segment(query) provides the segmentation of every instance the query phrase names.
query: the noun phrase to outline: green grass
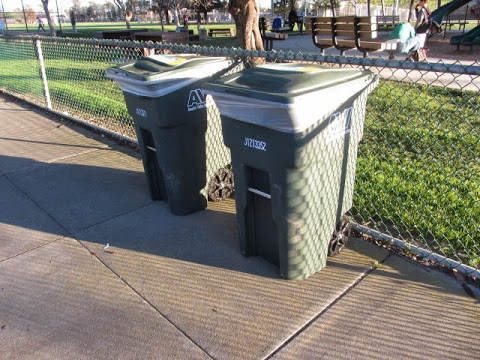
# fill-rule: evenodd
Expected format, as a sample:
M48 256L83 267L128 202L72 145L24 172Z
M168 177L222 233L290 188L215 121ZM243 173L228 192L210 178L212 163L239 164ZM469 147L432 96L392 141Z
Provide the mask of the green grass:
M408 238L420 239L431 247L449 256L456 254L475 267L480 261L480 236L478 225L480 214L480 166L477 159L480 149L480 120L478 116L480 105L478 94L420 85L383 82L369 98L364 136L359 153L355 199L356 213L363 218L374 222L395 234Z
M478 222L480 215L480 165L477 158L480 153L480 100L477 93L404 83L382 81L368 99L365 132L359 151L353 216L376 225L393 234L432 248L450 257L459 257L464 262L476 267L480 262L480 234ZM50 92L54 108L128 136L134 136L131 119L127 111L122 93L116 84L106 79L105 70L118 63L127 61L125 53L115 49L90 46L58 46L45 43L43 49ZM43 92L38 66L31 42L20 44L0 40L0 85L13 93L32 94L40 99ZM141 55L132 50L128 58L133 59Z
M62 24L63 35L59 36L81 38L93 38L96 32L102 31L126 29L126 22L96 22L94 23L77 23L77 30L78 34L73 34L73 30L70 24ZM147 29L150 31L162 31L162 28L159 22L151 23L148 22L144 23L131 23L131 29ZM235 29L235 24L214 23L206 25L202 23L200 27L209 29L214 28L231 28ZM9 30L25 30L25 26L20 24L13 25L9 25ZM173 31L177 28L175 24L164 25L164 31ZM198 29L196 24L190 24L189 29L194 31L195 34L198 34ZM38 26L29 25L29 30L35 32L36 32ZM58 32L60 28L58 25L54 27Z

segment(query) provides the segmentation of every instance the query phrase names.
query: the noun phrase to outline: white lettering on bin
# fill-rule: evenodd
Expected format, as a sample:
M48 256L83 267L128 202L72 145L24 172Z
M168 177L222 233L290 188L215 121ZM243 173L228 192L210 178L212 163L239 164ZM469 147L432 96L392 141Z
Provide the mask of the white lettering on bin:
M244 144L244 146L252 148L263 151L266 151L267 143L263 141L256 140L251 138L245 137Z
M351 129L351 119L353 108L349 107L344 110L345 111L335 113L330 116L328 126L328 138L327 142L333 141L345 135L350 133Z

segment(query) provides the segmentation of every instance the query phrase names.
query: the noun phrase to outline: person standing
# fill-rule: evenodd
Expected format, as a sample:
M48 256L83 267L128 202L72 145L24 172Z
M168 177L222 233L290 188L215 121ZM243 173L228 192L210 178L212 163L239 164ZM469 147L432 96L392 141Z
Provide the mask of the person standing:
M415 30L417 35L420 39L420 47L423 48L425 44L427 35L429 31L430 27L430 13L427 7L428 0L419 0L415 8L416 19Z
M37 21L38 27L37 31L40 31L41 28L45 33L46 31L42 20L38 15L37 17Z
M71 11L70 13L70 17L71 23L73 30L74 33L77 34L76 24L76 20L74 11Z

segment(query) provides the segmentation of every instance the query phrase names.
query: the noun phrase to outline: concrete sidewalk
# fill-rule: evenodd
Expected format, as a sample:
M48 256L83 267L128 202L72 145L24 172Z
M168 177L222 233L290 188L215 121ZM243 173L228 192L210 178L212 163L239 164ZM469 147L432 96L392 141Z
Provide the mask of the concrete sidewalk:
M239 252L234 201L210 204L207 210L183 217L171 215L165 202L151 202L139 155L82 129L49 119L27 106L0 97L0 359L264 359L423 359L427 358L474 359L480 355L480 302L466 294L460 284L447 275L420 267L372 245L353 239L339 256L331 258L326 268L305 281L285 281L278 278L276 268L260 258L245 258Z

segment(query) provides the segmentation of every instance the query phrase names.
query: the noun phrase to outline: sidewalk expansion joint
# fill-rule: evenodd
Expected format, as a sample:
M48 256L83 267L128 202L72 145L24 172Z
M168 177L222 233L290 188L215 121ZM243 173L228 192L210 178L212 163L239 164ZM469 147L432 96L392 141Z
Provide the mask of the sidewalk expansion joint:
M93 148L77 153L65 156L50 160L40 162L34 165L4 174L1 176L9 177L7 176L19 174L23 172L30 171L30 170L54 164L63 160L71 159L72 158L86 154L101 150L108 150L111 148L107 145L104 147L99 147Z
M33 203L36 207L50 218L56 224L64 231L66 235L64 236L71 236L72 234L47 211L36 201L29 196L25 191L6 176L7 181L11 184L27 199Z
M170 319L159 309L131 285L119 274L98 257L94 254L80 241L77 238L73 237L78 243L96 259L107 269L113 274L122 282L126 285L125 286L135 293L138 296L149 306L171 325L192 343L196 346L206 355L211 359L216 359L211 355L199 344L183 330L178 326Z
M63 239L67 238L69 236L61 236L57 238L47 242L41 244L35 247L24 251L20 253L16 254L4 259L0 259L0 264L8 260L13 259L20 256L48 245Z
M346 290L341 293L326 306L317 314L310 319L305 325L300 328L287 339L276 349L271 353L264 358L266 360L270 359L278 353L294 340L297 337L306 330L334 306L346 295L353 289L363 281L364 279L378 268L378 265L382 264L390 258L393 254L388 254L385 258L374 265L361 274L361 276L354 281Z
M112 220L134 212L149 206L155 203L153 200L147 204L138 207L116 215L104 220L98 222L87 226L87 227L75 230L71 235L74 236L79 233L91 228Z

